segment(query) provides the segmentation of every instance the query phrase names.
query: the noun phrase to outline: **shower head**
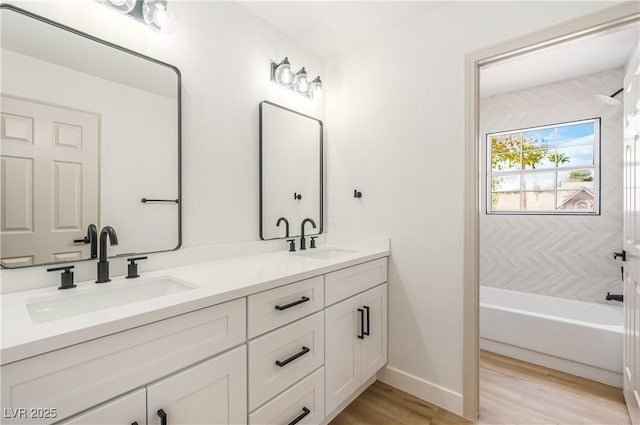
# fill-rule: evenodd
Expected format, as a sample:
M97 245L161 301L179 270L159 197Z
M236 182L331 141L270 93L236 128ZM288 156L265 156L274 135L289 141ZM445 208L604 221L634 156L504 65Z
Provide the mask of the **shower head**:
M619 100L614 97L623 92L623 88L621 88L609 96L598 94L594 95L595 98L607 104L612 105L622 105L622 101Z

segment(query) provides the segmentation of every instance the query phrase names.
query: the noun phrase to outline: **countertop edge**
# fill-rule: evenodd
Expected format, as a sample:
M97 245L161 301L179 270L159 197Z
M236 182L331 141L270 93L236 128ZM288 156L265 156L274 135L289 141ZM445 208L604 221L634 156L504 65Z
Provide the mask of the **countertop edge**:
M0 366L6 366L12 363L57 350L153 323L243 297L342 269L389 256L389 250L381 250L365 255L310 270L256 283L250 283L239 288L211 295L205 295L199 298L126 317L103 323L92 325L65 333L39 339L29 342L0 349Z

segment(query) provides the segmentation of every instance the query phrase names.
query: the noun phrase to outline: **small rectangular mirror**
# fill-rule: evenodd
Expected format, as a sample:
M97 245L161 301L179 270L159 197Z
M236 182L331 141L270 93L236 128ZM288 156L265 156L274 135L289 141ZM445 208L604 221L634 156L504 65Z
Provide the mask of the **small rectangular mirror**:
M300 236L301 224L305 218L311 218L316 224L315 230L308 224L305 231L310 235L323 233L323 126L322 121L264 100L260 105L260 237L264 240ZM283 218L289 223L289 235L285 234L287 227Z
M0 210L1 265L10 268L90 259L92 255L87 235L89 225L114 227L118 235L119 245L110 248L109 255L129 255L177 249L181 244L180 180L180 73L175 67L101 40L15 7L2 4L0 10L1 50L1 114L0 171L2 175Z

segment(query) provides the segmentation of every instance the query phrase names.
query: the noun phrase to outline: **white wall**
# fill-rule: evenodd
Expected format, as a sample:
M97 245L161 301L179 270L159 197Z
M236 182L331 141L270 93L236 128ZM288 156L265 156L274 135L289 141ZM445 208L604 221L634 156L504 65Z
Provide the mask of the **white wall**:
M594 98L594 94L611 93L622 87L623 73L622 68L482 99L480 105L480 134L484 137L488 133L601 117L601 173L600 186L601 214L597 216L507 215L488 215L483 212L480 217L480 281L481 285L601 303L605 303L606 292L621 293L622 287L619 261L613 260L612 253L622 247L622 168L623 152L622 107L608 105ZM483 160L482 175L486 177L486 164ZM483 206L487 195L483 191Z
M311 75L324 75L324 61L243 7L234 2L172 1L178 17L178 27L172 35L163 35L128 17L113 11L94 1L54 0L50 1L13 1L15 5L58 22L173 65L179 68L182 74L183 152L183 247L259 240L258 179L258 103L265 99L323 120L323 102L310 100L270 82L270 62L288 56L293 66L305 66ZM15 289L22 276L19 270L0 272L3 288ZM56 285L59 278L41 268L42 285Z
M176 66L182 73L183 150L184 246L188 247L207 244L257 240L259 236L258 203L258 103L265 99L322 119L323 101L311 101L270 82L270 61L289 56L293 66L306 66L308 73L324 75L322 60L235 2L171 1L178 16L178 27L172 35L162 35L137 22L94 1L63 0L38 2L24 1L12 2L18 6L64 24Z
M178 210L175 204L144 205L140 201L141 197L171 199L178 198L177 129L177 104L176 100L145 91L3 49L0 54L2 58L1 71L1 81L2 93L37 101L98 114L100 122L100 186L93 189L99 191L100 209L99 220L92 221L100 229L107 224L117 229L120 245L110 248L110 255L175 249L178 243Z
M391 237L391 258L389 264L389 364L382 379L460 413L462 409L462 338L463 304L462 259L463 251L464 63L465 54L489 45L606 7L612 3L572 2L453 2L371 39L363 45L327 62L326 107L328 158L328 230L332 232L387 235ZM364 193L360 201L351 197L355 186Z
M174 2L179 16L179 30L166 38L127 18L111 12L94 1L70 1L66 3L18 3L32 11L180 67L183 75L184 151L184 233L186 246L258 239L258 102L265 99L322 118L321 103L312 103L272 84L268 79L269 60L288 55L294 64L306 65L309 72L326 76L326 123L328 151L328 231L362 234L385 234L391 236L389 319L390 374L425 397L460 413L462 382L462 237L464 114L464 53L611 5L606 2L452 2L425 16L367 40L365 45L331 61L324 73L321 60L233 2ZM362 200L353 199L354 186L363 191ZM54 284L58 276L42 276ZM2 279L14 271L2 271Z

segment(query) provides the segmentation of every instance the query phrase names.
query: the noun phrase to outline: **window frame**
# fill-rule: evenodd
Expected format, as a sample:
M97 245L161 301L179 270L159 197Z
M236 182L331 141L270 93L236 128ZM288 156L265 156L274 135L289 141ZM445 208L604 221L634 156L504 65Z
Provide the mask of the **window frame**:
M551 124L489 133L485 133L485 180L484 184L485 198L485 215L532 215L571 216L601 216L601 117L594 117ZM492 148L491 143L491 137L519 133L564 127L581 124L584 123L594 123L594 130L593 165L570 166L536 169L523 169L492 172L491 163ZM530 210L526 211L520 210L492 210L491 206L492 194L491 182L493 177L497 175L507 175L526 176L538 173L555 173L557 179L557 173L563 171L582 170L587 168L593 168L594 172L593 184L594 206L594 211L574 210ZM558 189L556 180L554 192L557 196Z

